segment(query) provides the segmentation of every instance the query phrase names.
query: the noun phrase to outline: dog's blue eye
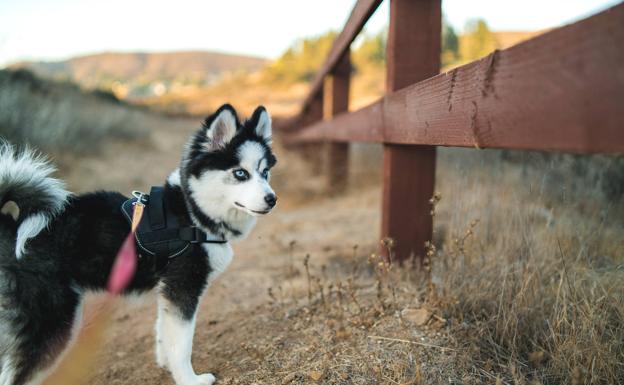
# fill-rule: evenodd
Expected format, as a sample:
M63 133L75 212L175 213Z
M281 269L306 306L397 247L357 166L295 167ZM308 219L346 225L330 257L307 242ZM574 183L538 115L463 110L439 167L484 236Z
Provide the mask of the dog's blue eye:
M269 175L269 169L267 168L262 171L261 176L265 179L267 179Z
M237 169L233 171L233 173L236 179L240 181L244 181L248 179L249 179L249 174L246 170L242 169Z

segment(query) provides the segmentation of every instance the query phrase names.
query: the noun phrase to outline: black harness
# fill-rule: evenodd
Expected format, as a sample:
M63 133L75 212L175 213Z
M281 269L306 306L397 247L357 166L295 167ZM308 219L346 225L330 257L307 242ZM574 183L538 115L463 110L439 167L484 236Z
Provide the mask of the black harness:
M156 270L160 270L167 266L172 259L192 253L198 244L205 243L228 243L225 239L207 234L196 226L181 226L177 217L165 203L163 187L152 187L149 195L138 192L133 192L134 197L124 202L120 208L129 223L131 223L135 204L139 198L145 206L144 213L135 234L137 250L140 259L148 258L153 259Z

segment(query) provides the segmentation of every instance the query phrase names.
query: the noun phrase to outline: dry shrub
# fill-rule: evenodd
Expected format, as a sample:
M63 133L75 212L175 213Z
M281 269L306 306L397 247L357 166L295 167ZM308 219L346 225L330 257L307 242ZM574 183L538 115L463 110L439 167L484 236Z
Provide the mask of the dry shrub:
M92 151L98 148L102 139L111 137L134 138L146 134L149 123L148 118L144 112L120 102L112 95L100 91L86 92L69 83L63 83L39 79L27 70L0 70L0 136L15 142L28 143L48 151L54 150Z
M354 246L352 255L341 255L329 261L330 265L317 265L307 254L297 268L298 274L285 276L284 286L268 288L269 304L256 309L255 316L231 326L241 335L254 336L223 354L231 359L221 371L229 374L220 380L225 384L372 384L425 384L431 381L442 382L447 378L455 349L448 347L449 339L438 332L446 325L446 321L437 314L438 310L426 304L426 292L417 282L422 282L422 274L409 269L403 269L374 253L363 253ZM418 328L405 311L423 309L425 317ZM290 266L283 271L293 271ZM430 358L435 356L435 366Z

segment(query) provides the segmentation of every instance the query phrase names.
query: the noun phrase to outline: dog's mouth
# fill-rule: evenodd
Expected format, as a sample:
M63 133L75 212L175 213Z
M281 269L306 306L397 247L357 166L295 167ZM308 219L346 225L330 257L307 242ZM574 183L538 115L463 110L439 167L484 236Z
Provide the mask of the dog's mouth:
M236 206L237 206L251 213L259 215L264 215L268 214L271 210L270 209L262 211L254 210L248 208L238 202L234 202Z

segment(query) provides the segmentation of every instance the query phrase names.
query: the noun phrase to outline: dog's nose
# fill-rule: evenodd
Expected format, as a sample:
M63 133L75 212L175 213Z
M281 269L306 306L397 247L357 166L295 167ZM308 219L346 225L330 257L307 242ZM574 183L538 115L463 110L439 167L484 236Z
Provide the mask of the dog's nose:
M277 197L276 195L271 193L265 196L264 199L268 206L272 208L273 207L275 206L277 201Z

